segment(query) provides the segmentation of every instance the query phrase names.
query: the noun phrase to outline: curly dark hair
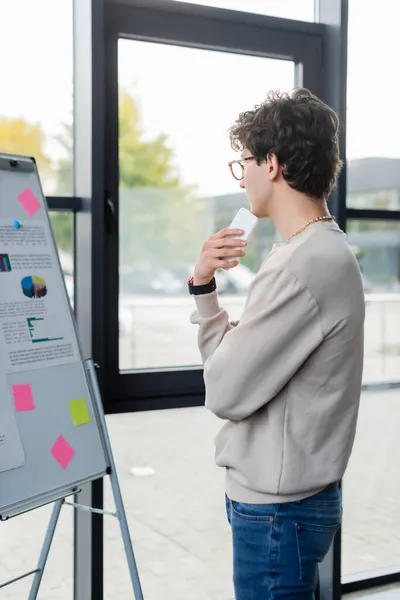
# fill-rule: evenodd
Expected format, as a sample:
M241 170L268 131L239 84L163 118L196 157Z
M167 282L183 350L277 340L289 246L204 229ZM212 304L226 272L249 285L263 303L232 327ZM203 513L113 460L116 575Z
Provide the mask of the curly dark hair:
M281 173L290 187L314 199L326 199L334 186L342 165L339 152L338 139L339 120L335 112L307 89L299 88L290 93L269 92L265 101L251 110L241 113L230 129L230 139L232 148L237 152L247 148L255 158L258 165L265 161L269 153L274 153L283 169Z

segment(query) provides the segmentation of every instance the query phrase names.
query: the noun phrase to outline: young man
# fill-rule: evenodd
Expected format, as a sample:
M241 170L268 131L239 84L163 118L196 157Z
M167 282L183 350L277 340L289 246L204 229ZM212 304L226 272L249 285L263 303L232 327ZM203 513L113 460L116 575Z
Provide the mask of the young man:
M240 187L246 190L251 210L258 218L271 217L284 242L275 246L262 265L250 289L240 323L231 323L225 310L220 308L214 277L216 268L233 269L245 254L245 245L235 238L242 232L226 229L212 236L203 246L189 288L195 296L197 310L191 317L192 322L199 325L199 346L203 361L207 408L226 421L216 440L216 462L226 469L226 503L233 541L235 600L265 600L283 598L313 600L317 585L318 565L324 558L340 525L342 508L339 484L347 465L354 440L360 396L363 361L364 297L359 268L344 234L330 216L326 202L341 166L338 145L338 118L332 110L307 90L299 88L292 95L271 93L261 105L241 114L230 131L232 147L242 152L241 160L230 163L231 169L240 167Z

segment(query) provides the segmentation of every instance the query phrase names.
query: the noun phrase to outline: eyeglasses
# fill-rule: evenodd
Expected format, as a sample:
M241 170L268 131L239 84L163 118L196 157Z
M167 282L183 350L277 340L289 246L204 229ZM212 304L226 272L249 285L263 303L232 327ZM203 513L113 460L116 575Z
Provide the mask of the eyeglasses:
M246 161L253 160L256 158L252 156L251 156L238 160L230 161L228 164L229 167L232 175L235 179L239 181L243 180L244 176Z

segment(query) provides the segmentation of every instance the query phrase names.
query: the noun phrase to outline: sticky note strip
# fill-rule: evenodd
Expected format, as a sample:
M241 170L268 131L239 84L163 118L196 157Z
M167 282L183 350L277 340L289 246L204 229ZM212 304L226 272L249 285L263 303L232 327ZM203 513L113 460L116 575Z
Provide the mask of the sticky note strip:
M55 443L50 452L55 459L65 471L75 453L75 451L61 434L57 439Z
M41 207L41 205L39 201L33 193L30 188L26 188L24 191L19 194L18 199L22 205L29 216L33 216Z
M84 398L73 400L69 402L69 406L72 418L73 424L76 426L82 425L90 422L90 416L87 407L86 402Z
M20 384L12 386L12 393L14 398L15 408L17 412L28 411L35 409L34 400L31 387L29 384Z

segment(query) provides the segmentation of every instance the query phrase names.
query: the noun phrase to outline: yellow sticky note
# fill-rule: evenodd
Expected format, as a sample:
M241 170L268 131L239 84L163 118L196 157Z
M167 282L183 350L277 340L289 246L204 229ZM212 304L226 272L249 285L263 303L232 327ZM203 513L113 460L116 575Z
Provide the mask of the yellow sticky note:
M86 402L84 398L79 398L81 399L77 399L69 401L69 406L72 418L73 424L76 426L82 425L90 422L90 416L87 407Z

